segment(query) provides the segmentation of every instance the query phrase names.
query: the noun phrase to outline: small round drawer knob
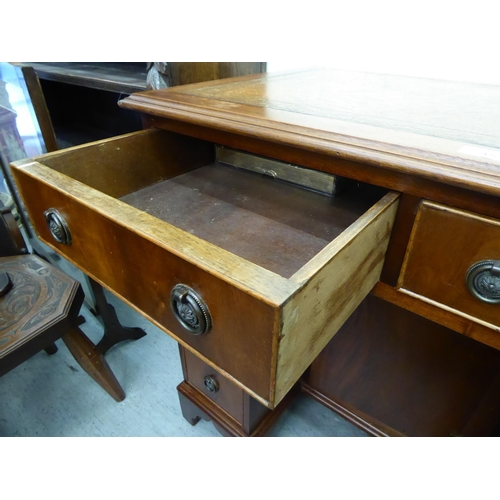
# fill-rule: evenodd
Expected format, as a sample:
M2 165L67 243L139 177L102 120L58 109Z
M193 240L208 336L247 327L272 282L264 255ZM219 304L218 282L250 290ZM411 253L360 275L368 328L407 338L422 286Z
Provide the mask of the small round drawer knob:
M50 231L54 239L59 243L66 245L71 245L72 241L71 233L68 225L65 220L61 215L56 209L51 208L44 213L45 218Z
M178 284L172 289L171 296L171 306L174 314L181 325L193 335L200 335L206 333L210 330L212 323L211 315L207 306L199 294L186 285Z
M496 260L483 260L472 265L469 269L466 276L466 281L469 292L474 296L481 301L492 304L496 304L500 303L500 261Z
M204 384L206 388L209 392L216 393L219 389L219 385L217 381L211 376L205 376L204 379Z

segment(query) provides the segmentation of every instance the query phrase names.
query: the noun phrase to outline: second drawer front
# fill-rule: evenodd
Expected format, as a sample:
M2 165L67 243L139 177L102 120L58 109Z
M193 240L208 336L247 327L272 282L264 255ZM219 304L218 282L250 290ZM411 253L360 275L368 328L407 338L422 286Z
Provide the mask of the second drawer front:
M480 300L468 288L466 278L472 266L483 261L500 260L500 221L492 218L456 209L430 202L422 202L417 216L410 240L398 286L403 291L445 306L459 313L500 331L500 303L494 304ZM500 283L493 274L490 279L486 274L488 285L494 290Z
M272 347L276 310L267 304L177 256L133 231L101 215L77 200L21 172L18 177L30 217L42 240L46 241L85 272L137 308L178 340L190 345L218 367L232 376L262 399L269 401L271 388ZM174 316L170 306L170 292L179 283L192 287L203 299L209 308L212 318L212 328L207 334L195 336L186 331ZM72 241L69 246L56 242L49 230L43 213L52 207L56 208L66 221L70 229Z
M237 420L238 422L243 423L243 390L227 379L218 373L212 368L187 350L182 349L185 365L185 375L186 381L195 387L208 397L215 403Z

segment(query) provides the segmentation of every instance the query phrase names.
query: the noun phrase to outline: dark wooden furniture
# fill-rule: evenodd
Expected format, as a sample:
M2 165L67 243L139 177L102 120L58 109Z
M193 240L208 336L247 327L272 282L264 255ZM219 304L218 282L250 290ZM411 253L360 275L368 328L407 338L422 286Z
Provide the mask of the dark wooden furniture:
M34 69L40 79L47 80L97 89L128 94L140 91L146 90L148 63L141 62L129 63L98 62L76 63L46 63L29 63ZM162 64L162 72L167 78L168 87L258 73L266 72L266 63L244 62L167 62Z
M0 377L43 349L52 354L57 351L54 341L62 339L81 368L117 401L125 400L125 394L103 355L78 327L78 315L83 302L83 291L79 283L36 255L23 255L24 247L17 245L21 242L10 224L11 215L4 210L0 220L0 238L2 242L0 258ZM9 246L2 244L8 242Z
M34 62L25 64L33 67L40 80L57 82L89 88L108 91L128 94L146 89L146 63L142 62L127 63L99 62L83 62L79 63L69 62L61 62L57 63L49 62Z
M9 256L26 253L25 243L16 221L13 215L10 208L5 208L0 201L0 235L2 236L0 239L0 256Z
M242 76L250 74L263 73L266 71L266 63L260 62L199 62L195 63L183 62L169 62L168 65L169 87L222 79L238 76Z
M47 152L51 152L57 150L58 148L57 142L53 127L52 121L46 103L45 97L43 93L39 79L33 67L29 66L21 66L21 69L31 101L42 135L44 144Z
M472 435L484 436L493 433L500 414L500 401L498 397L498 385L500 381L500 355L498 351L378 297L370 294L313 363L302 385L305 392L357 425L368 433L373 435L448 436Z
M7 273L13 286L0 300L1 319L0 324L0 377L43 349L50 348L56 340L62 339L75 359L85 372L118 402L125 400L125 394L103 355L81 330L77 327L77 319L83 300L83 294L80 284L38 257L31 255L0 258L0 273Z
M241 388L186 349L180 346L180 353L184 379L177 388L183 414L187 421L194 425L201 419L211 421L220 433L225 436L251 437L258 437L265 436L292 400L299 389L299 384L293 388L274 410L271 410L251 396Z
M148 130L14 164L17 180L41 238L144 314L180 343L185 379L178 389L186 419L209 418L228 435L252 435L270 413L241 402L241 391L275 413L299 381L306 392L374 435L487 435L495 432L500 413L500 394L498 389L500 315L497 301L499 265L495 235L500 218L500 143L494 127L500 118L498 87L339 71L325 70L251 76L134 94L119 103L123 108L141 112ZM345 187L332 198L281 181L281 170L308 169L312 178L319 172L336 175L334 184ZM53 239L44 214L53 207L66 222L71 241Z
M21 67L32 68L40 85L56 138L56 146L48 151L60 149L141 129L142 125L140 117L135 113L120 109L116 104L119 99L133 92L146 89L146 63L142 62L129 63L97 62L80 63L66 62L61 63L43 62L20 62ZM28 84L32 79L27 79Z
M137 113L118 107L117 102L128 94L147 89L147 72L148 64L144 62L96 62L74 63L33 62L24 64L33 68L40 80L57 138L60 149L142 129L143 125L140 117ZM191 83L261 72L265 71L265 63L225 62L170 62L164 64L165 72L162 76L169 87Z

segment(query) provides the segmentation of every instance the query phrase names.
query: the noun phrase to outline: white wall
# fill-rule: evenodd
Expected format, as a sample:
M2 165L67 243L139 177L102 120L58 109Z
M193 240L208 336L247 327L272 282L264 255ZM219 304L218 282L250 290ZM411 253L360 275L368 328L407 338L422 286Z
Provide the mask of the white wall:
M354 70L493 84L500 85L500 2L479 0L469 1L421 0L417 2L385 0L338 2L324 2L322 11L315 8L314 1L309 0L304 4L309 6L292 25L285 25L289 35L285 38L281 37L276 49L272 46L272 57L268 58L268 72L315 66L323 66Z
M412 76L437 79L500 85L500 63L482 64L472 64L465 58L453 65L451 64L444 66L437 60L430 59L424 62L419 63L413 60L404 61L396 60L384 55L370 59L358 54L345 53L342 57L333 57L329 60L313 62L303 61L294 61L273 60L267 63L267 71L285 71L315 67L321 67L391 74Z
M78 22L61 23L42 2L38 9L47 17L43 20L30 9L30 16L23 16L22 23L6 22L2 25L2 39L7 41L0 48L0 59L25 61L133 61L268 61L268 71L318 66L494 84L500 85L500 2L495 0L313 0L278 2L263 0L242 3L226 0L211 2L177 2L168 8L168 14L155 16L147 9L124 9L118 14L115 3L90 0L78 12ZM19 17L19 4L7 1L7 7L2 7L2 15L7 20ZM43 23L43 37L38 34ZM89 25L93 33L89 38ZM1 54L8 49L9 54Z

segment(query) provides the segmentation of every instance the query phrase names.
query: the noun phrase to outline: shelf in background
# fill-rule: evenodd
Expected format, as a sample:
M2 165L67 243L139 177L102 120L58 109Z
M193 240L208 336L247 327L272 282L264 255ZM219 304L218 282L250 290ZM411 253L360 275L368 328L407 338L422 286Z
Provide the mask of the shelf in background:
M39 78L54 81L97 89L130 94L134 92L146 90L146 62L136 63L90 63L22 63L32 66L35 70Z

